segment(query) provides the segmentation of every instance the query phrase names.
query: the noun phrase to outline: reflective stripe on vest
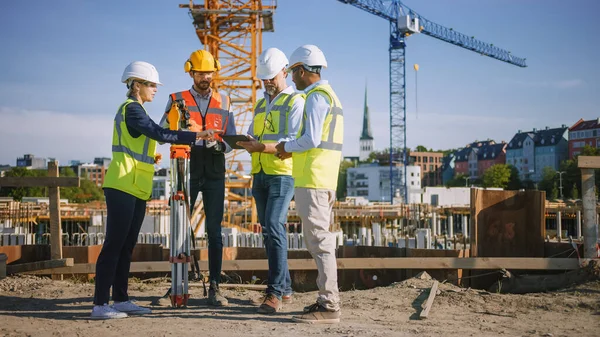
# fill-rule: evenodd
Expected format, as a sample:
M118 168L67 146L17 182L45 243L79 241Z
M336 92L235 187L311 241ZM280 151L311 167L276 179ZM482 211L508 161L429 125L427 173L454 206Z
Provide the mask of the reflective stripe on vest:
M123 117L123 113L122 109L125 109L127 104L132 102L125 102L120 108L114 120L115 124L115 131L116 129L119 145L112 145L112 152L120 152L125 153L129 155L136 160L146 163L150 164L154 164L154 158L147 155L150 143L150 140L147 136L144 142L143 151L142 153L137 153L123 145L122 144L122 134L121 123L124 122Z
M326 140L321 140L321 142L317 148L332 150L337 151L341 151L343 143L335 143L334 138L335 133L337 125L337 116L343 116L343 109L339 107L334 105L332 98L330 97L332 101L330 110L325 118L326 119L330 114L332 118L330 125L329 132L327 136ZM307 118L306 111L303 115L302 125L301 129L300 136L304 135L306 131L306 124ZM331 95L323 90L315 89L310 92L322 92L329 96Z
M279 123L277 133L267 133L263 129L263 134L259 137L259 141L278 141L278 140L286 137L288 133L288 116L292 106L291 105L292 100L301 95L300 93L294 93L287 96L287 97L282 103L278 104L274 104L269 113L275 111L279 112ZM257 102L257 106L254 111L254 117L262 113L266 113L266 99L263 98ZM267 120L268 116L265 116L265 120Z
M266 112L266 99L262 98L254 106L253 131L259 142L264 143L275 143L281 139L288 137L288 118L295 98L302 97L302 93L294 93L290 94L283 94L276 98L268 114ZM255 152L251 154L252 160L252 168L251 173L255 174L263 170L266 174L275 175L292 175L292 160L280 160L275 155L266 153ZM267 129L266 124L270 115L273 116L270 121L272 129Z
M127 105L136 101L129 99L120 106L114 120L112 143L112 160L106 172L103 187L116 189L132 195L142 200L146 200L150 199L152 190L154 171L154 158L157 142L151 139L142 134L135 138L130 134L126 124Z
M172 100L184 100L190 114L190 118L203 127L203 130L210 129L218 129L223 130L223 134L225 134L227 128L229 115L229 100L227 96L220 94L213 89L205 115L203 117L200 109L190 90L181 92L178 92L170 95ZM217 134L215 138L221 141L221 136Z
M307 102L312 94L319 93L330 99L330 108L323 122L323 127L319 146L302 152L295 152L292 154L293 160L293 175L295 183L295 187L337 190L337 185L344 131L342 105L331 87L327 84L322 84L310 90L307 94ZM308 114L305 107L301 129L297 138L302 137L306 132Z

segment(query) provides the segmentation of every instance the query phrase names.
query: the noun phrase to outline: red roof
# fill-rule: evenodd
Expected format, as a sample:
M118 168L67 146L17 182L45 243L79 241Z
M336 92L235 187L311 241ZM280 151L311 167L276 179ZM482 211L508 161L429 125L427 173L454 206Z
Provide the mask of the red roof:
M576 131L593 129L600 128L600 118L592 120L584 121L581 119L568 129L570 130L568 131Z

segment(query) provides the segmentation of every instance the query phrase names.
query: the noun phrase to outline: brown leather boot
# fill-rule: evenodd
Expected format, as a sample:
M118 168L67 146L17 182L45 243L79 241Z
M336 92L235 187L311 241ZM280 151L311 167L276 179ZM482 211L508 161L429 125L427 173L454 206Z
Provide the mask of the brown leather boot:
M273 314L281 310L282 308L282 303L275 295L271 294L267 294L263 302L258 309L257 312L261 314Z
M253 305L260 306L265 301L266 295L266 294L256 299L252 299L251 302ZM282 298L282 303L285 304L289 304L293 303L293 295L291 294L287 294L289 295L283 295Z

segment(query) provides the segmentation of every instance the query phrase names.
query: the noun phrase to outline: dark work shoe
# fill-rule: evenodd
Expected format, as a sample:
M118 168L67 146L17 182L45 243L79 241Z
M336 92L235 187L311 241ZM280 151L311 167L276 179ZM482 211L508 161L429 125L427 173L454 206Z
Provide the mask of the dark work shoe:
M261 314L273 314L281 310L282 308L282 303L275 295L271 294L267 294L263 302L258 309L257 312Z
M251 302L252 304L258 306L262 305L265 300L266 296L266 294L265 294L260 297L255 299L252 299ZM293 302L293 295L291 294L287 294L289 295L283 295L282 298L282 304L292 304Z
M228 300L223 296L222 295L216 282L212 281L209 288L208 295L208 302L210 305L217 306L227 306L228 304Z
M325 324L340 323L341 310L331 311L323 307L320 304L316 303L315 304L305 307L303 314L297 316L293 316L292 319L295 322L301 323L318 324Z

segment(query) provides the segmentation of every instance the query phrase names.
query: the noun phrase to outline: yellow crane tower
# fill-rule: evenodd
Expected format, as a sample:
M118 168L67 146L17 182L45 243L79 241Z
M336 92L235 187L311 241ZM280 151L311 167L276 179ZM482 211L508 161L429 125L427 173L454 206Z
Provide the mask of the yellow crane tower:
M213 89L226 92L231 96L231 110L235 116L237 133L245 133L252 119L252 111L253 105L256 101L257 92L263 85L256 75L256 66L257 58L262 50L262 32L274 32L273 17L277 4L276 0L205 0L204 3L195 4L190 0L189 4L180 4L179 8L188 8L197 35L204 48L213 54L220 62L222 67L213 80ZM226 156L229 177L226 181L226 196L229 201L229 207L224 221L232 225L235 221L234 214L245 214L249 210L251 214L251 222L256 224L257 220L253 199L246 196L232 193L232 189L245 189L251 187L251 178L244 176L239 171L243 161L239 160L241 150L234 150ZM191 219L194 224L194 217L200 217L199 223L204 219L199 206ZM233 209L231 205L242 202L242 208ZM195 229L196 234L200 228L199 224Z

